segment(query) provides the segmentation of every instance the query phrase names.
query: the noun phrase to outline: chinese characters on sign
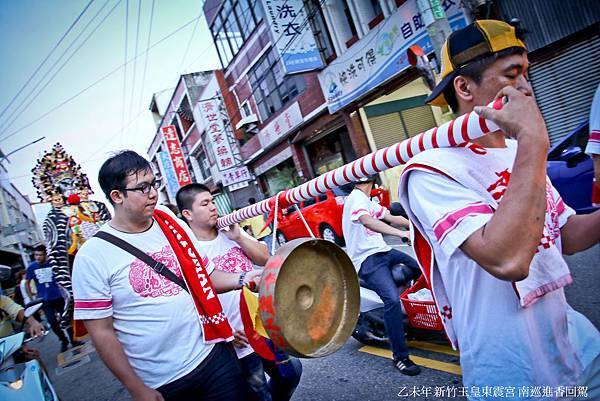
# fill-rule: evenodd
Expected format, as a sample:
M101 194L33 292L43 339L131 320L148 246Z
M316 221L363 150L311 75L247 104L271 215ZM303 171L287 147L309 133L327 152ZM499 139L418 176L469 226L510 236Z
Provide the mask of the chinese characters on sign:
M245 165L240 167L234 168L228 170L221 173L222 184L225 186L230 186L234 184L237 184L241 182L248 181L252 178L248 169Z
M174 201L177 192L179 188L179 184L176 175L171 159L167 151L157 152L158 157L159 165L161 172L162 177L165 181L170 200Z
M323 62L312 32L310 26L307 22L307 18L302 0L263 0L263 6L266 13L266 19L270 25L273 40L281 58L286 73L297 73L317 69L323 67Z
M219 100L217 99L204 100L199 102L199 109L205 128L207 137L214 151L218 170L222 172L236 166L236 163L223 119L220 113Z
M330 113L334 113L342 108L403 71L410 66L406 53L407 49L416 43L423 48L427 53L433 50L426 28L424 17L419 11L416 0L409 0L401 6L376 29L371 31L358 42L352 46L352 51L346 51L318 75L321 87L327 101ZM437 4L446 12L451 28L455 30L466 26L466 20L458 0L436 0Z
M262 148L266 148L266 147L287 134L294 128L304 121L302 115L298 102L294 102L294 103L273 120L259 132L259 138Z
M179 186L183 186L192 183L183 152L182 153L181 145L174 125L162 127L162 131L166 146L169 153Z

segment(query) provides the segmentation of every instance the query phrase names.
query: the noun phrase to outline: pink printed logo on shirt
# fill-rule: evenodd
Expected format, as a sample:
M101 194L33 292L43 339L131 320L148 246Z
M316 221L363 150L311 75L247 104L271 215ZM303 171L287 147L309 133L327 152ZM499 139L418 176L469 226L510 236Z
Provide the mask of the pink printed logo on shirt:
M217 256L212 259L215 268L222 271L233 273L238 273L244 271L250 271L253 269L253 265L249 258L243 251L240 247L232 247L226 254L222 256Z
M500 200L506 191L508 184L510 180L511 173L506 169L503 171L494 173L500 178L486 189L492 196L496 201L500 201Z
M544 249L548 249L555 244L560 235L560 227L558 219L559 215L565 210L564 204L560 195L558 201L555 200L551 184L547 178L546 187L546 215L543 233L538 249L536 253Z
M143 297L157 298L163 296L168 297L178 295L183 289L177 284L156 272L147 264L136 258L130 265L129 280L131 286L135 293ZM170 246L165 246L161 251L154 253L150 253L150 256L163 264L180 278L182 278L180 267Z

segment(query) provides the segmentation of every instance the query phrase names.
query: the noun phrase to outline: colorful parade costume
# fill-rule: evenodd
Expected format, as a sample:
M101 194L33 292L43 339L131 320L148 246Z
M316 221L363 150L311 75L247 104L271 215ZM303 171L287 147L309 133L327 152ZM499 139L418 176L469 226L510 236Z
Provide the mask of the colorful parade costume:
M61 325L64 329L71 324L73 307L73 297L71 279L71 268L74 256L83 243L94 235L104 223L111 218L110 213L103 203L87 199L93 193L86 175L81 171L81 167L66 153L61 145L58 143L37 162L37 166L32 171L34 175L32 181L37 190L38 196L43 203L52 203L52 208L43 223L43 231L46 244L48 261L53 270L54 278L61 290L66 301L61 320ZM76 330L76 335L82 332Z

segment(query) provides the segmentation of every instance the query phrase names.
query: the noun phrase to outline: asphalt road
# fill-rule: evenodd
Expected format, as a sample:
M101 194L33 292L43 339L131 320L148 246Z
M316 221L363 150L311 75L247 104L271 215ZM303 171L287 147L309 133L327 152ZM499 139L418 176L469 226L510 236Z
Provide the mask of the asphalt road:
M370 349L371 353L365 351L365 347L351 337L343 348L334 354L324 358L303 360L304 372L301 382L293 397L295 401L392 400L403 399L460 400L465 398L453 395L436 398L435 391L448 388L452 391L459 391L462 376L441 370L424 368L421 375L414 377L403 376L394 370L389 359L372 354L382 350ZM128 393L101 362L95 351L88 355L90 361L76 365L67 370L57 370L57 355L59 351L59 342L51 333L38 347L42 351L43 359L49 369L51 379L63 401L121 401L130 400ZM573 307L586 315L599 329L600 327L600 245L580 254L567 257L575 282L566 289L567 298ZM411 354L437 363L442 362L439 366L457 367L459 357L436 351L413 348ZM402 397L398 394L409 394L416 390L420 393L420 397Z

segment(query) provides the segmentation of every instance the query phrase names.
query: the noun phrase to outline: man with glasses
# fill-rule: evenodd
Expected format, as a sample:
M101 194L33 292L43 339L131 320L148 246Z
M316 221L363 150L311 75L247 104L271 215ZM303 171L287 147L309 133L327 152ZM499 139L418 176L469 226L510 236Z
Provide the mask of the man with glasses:
M247 286L255 287L260 273L234 274L211 269L190 240L194 235L186 224L165 207L157 206L159 181L155 179L149 162L133 151L123 151L108 159L99 171L99 184L114 208L114 218L100 230L126 242L157 261L154 268L103 237L93 237L84 244L75 258L73 280L76 319L83 320L103 361L128 390L134 400L243 400L246 389L235 355L225 342L233 340L233 334L215 294Z

